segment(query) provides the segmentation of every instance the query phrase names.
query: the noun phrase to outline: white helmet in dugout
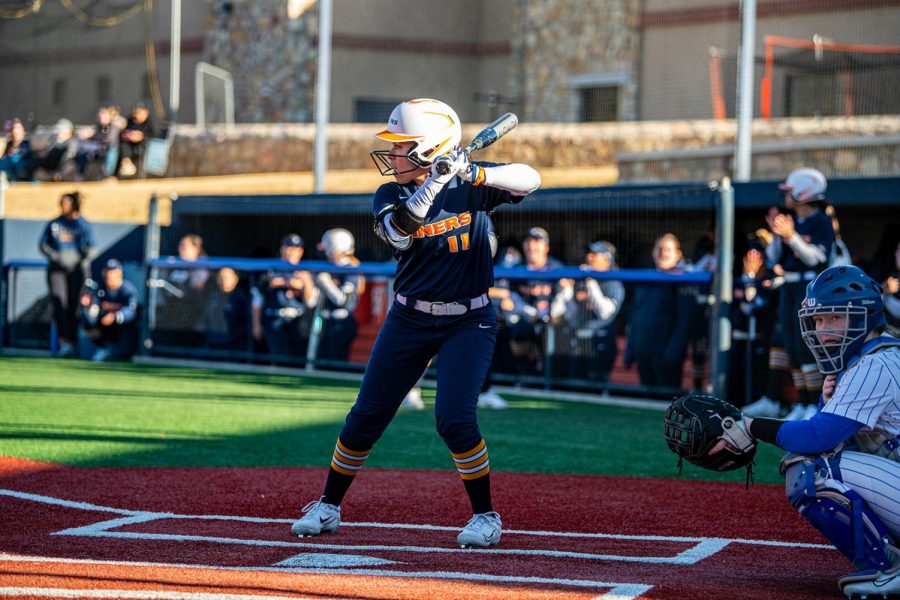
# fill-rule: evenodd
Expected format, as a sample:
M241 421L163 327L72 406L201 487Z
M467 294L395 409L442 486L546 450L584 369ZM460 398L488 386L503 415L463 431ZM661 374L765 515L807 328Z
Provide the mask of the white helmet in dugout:
M355 250L355 241L354 237L348 230L341 228L336 228L328 230L324 233L318 248L331 258L352 255Z
M807 202L824 200L824 196L827 186L827 181L825 177L819 170L812 168L800 168L791 171L784 182L779 185L779 189L790 193L795 202L802 204Z
M435 158L450 153L461 143L461 125L456 112L446 103L432 99L422 98L407 101L400 104L391 112L386 129L374 134L375 138L392 143L403 142L415 142L407 155L412 163L418 167L429 167ZM373 151L372 156L383 175L395 174L394 168L387 160L388 151Z

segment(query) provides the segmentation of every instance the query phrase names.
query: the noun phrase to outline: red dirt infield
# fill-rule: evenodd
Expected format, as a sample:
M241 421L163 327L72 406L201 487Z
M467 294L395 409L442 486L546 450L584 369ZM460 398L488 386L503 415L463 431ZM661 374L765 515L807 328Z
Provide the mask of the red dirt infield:
M498 549L464 551L455 545L455 535L470 515L461 483L452 471L368 470L362 473L342 507L344 522L338 532L311 539L291 536L290 525L302 505L318 496L326 470L309 468L77 468L0 457L0 594L18 597L188 598L225 600L232 598L627 598L841 598L834 580L853 567L790 508L779 486L704 482L669 479L495 473L492 477L496 507L503 517L504 537Z

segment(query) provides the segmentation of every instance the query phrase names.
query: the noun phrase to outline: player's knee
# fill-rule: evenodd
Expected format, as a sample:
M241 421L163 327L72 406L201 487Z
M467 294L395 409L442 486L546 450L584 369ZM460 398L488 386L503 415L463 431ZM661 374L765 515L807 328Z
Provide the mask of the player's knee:
M481 434L475 422L451 421L446 421L438 420L436 429L448 448L452 451L465 451L473 447L479 443L482 438Z
M786 494L793 507L812 525L819 531L860 570L872 569L883 570L891 564L891 536L879 517L869 508L857 492L851 489L840 480L840 453L831 458L794 455L788 455L782 460L781 470L785 478Z

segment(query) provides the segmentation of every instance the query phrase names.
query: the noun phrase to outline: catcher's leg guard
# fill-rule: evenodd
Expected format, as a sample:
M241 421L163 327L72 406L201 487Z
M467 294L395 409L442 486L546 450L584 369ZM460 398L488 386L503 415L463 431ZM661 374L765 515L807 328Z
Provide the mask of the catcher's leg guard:
M803 517L819 531L861 571L871 570L884 571L890 568L898 551L889 532L880 519L867 506L859 494L841 482L839 469L840 453L831 458L788 455L782 461L781 467L786 483L786 494L792 505Z

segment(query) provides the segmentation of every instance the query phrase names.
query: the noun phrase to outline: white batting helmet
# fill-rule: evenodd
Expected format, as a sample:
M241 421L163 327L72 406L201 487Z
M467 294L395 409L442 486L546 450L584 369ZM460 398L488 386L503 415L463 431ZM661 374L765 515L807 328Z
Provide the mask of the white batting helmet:
M449 153L461 143L461 125L456 112L446 103L432 99L423 98L406 101L400 104L391 112L386 129L374 134L375 138L392 143L401 142L415 142L407 157L418 167L428 167L435 158ZM393 167L386 161L387 151L376 151L371 154L384 175L394 174Z
M826 199L824 195L827 187L827 181L824 175L816 169L812 168L800 168L792 171L783 183L779 184L779 189L786 191L790 193L795 202L802 204L807 202Z
M355 250L355 241L354 237L348 230L341 228L335 228L326 231L323 235L318 248L330 257L352 255Z

